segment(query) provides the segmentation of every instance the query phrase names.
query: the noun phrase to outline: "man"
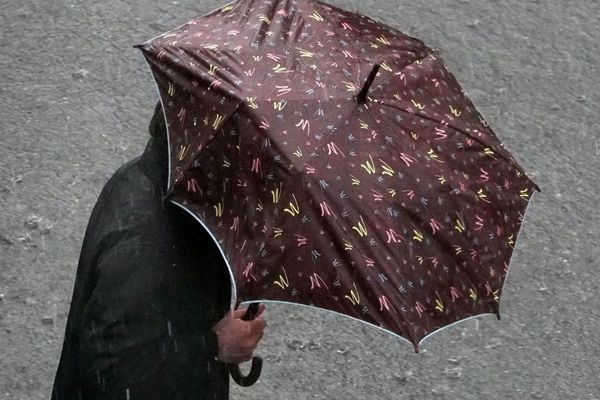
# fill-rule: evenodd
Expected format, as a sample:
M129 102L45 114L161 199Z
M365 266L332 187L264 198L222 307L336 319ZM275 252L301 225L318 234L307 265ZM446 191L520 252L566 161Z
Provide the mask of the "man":
M229 377L226 363L237 363L249 360L263 334L266 323L260 315L265 307L260 307L257 319L242 321L243 310L229 312L230 284L226 266L215 243L201 225L184 211L163 200L167 184L168 164L167 134L159 102L150 124L151 137L143 154L120 168L105 186L92 213L82 247L61 357L52 394L52 400L132 399L141 400L228 399Z

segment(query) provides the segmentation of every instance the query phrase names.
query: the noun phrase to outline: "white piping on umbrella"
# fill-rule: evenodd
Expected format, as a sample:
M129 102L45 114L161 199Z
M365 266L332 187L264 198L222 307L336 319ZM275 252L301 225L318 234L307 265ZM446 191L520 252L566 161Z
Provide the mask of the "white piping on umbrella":
M207 227L193 212L183 205L173 200L168 200L172 203L178 206L187 212L195 218L209 234L219 250L227 266L230 277L231 296L230 299L230 309L233 309L237 299L237 290L234 277L233 272L226 257L217 240L212 233ZM161 105L163 116L165 123L167 137L168 157L168 179L167 186L165 189L166 192L170 186L171 178L171 150L170 141L169 126L162 97L159 89L158 84L154 78L152 78L156 88ZM148 61L144 56L144 59L152 77L153 77L153 73Z
M163 112L163 116L167 132L168 150L168 178L167 191L170 186L171 176L171 151L169 129L169 124L166 115L166 113L162 97L159 89L158 84L154 78L154 74L145 56L144 59L148 67L149 71L158 93L161 106ZM202 18L207 16L221 9L239 1L240 0L233 0L228 3L217 8L196 18ZM148 44L167 32L164 32L144 42L143 44ZM179 29L189 23L189 20L179 26L168 31L168 32Z
M348 315L331 310L299 303L275 300L266 300L263 299L259 300L251 300L240 303L246 305L257 302L264 303L274 303L289 304L327 311L348 318L355 320L367 325L374 327L402 340L414 345L411 341L387 329L381 327ZM485 315L498 315L495 313L482 313L458 320L450 324L440 328L430 333L421 339L417 344L416 349L420 347L422 343L436 333L465 321ZM521 223L521 227L523 227L525 223L525 218L527 214L527 211L536 191L534 190L529 201L524 213L522 222ZM512 257L515 254L513 249L508 263L510 272L510 264ZM513 248L516 250L519 236L518 234ZM503 283L502 290L506 284L506 282L508 275L508 271Z
M458 323L477 317L481 315L485 315L490 314L499 316L499 308L497 313L485 313L479 314L472 316L456 321L453 323L440 328L430 333L424 337L419 341L419 345L427 339L432 335L441 331ZM508 270L505 276L504 281L501 288L500 293L502 293L507 281L508 273L510 270L510 263L515 251L517 247L518 240L520 236L518 233L514 244L513 251L509 257L508 266ZM526 208L523 215L523 219L521 222L519 230L521 230L524 225L527 212L536 191L534 190L529 200ZM497 306L500 307L500 301Z
M419 341L418 346L419 346L427 339L433 335L447 328L448 328L465 321L476 318L480 316L487 315L497 315L494 313L480 313L482 314L473 315L456 321L452 323L433 331L425 336Z
M273 303L288 304L306 307L329 312L354 320L383 331L414 346L414 343L392 331L348 315L327 309L309 305L284 301L260 299L261 300L251 300L240 303L246 305L257 302L266 303ZM191 211L183 205L171 199L170 202L180 207L194 217L210 235L219 250L228 269L230 275L231 287L230 309L232 310L237 300L237 289L234 276L233 271L222 249L217 240L208 227ZM434 334L462 322L484 315L498 315L493 313L482 313L461 319L438 329L428 334L419 341L416 347L418 349L422 343ZM159 94L167 131L167 135L169 156L168 155L169 167L168 182L167 189L170 185L171 159L170 135L168 133L168 125L164 106L157 82L153 79L156 88ZM513 251L508 262L509 267L502 286L502 292L507 280L511 260L518 243L519 236L518 234L515 242ZM529 207L536 192L534 189L523 216L523 219L520 226L523 227L525 223L525 218ZM152 73L150 66L146 59L144 58L148 67Z
M393 336L414 346L414 343L394 332L382 327L354 317L335 311L324 308L298 303L277 300L257 299L245 301L239 305L248 305L252 303L272 303L287 304L321 310L354 320L383 331ZM206 226L196 215L183 205L172 200L169 200L174 204L180 207L189 213L207 230L219 249L227 266L230 276L232 285L231 304L231 309L236 302L237 294L235 281L232 270L223 251L219 245L217 240ZM430 333L421 339L415 348L418 350L422 343L435 334L441 331L465 321L485 315L498 315L494 313L482 313L458 320L448 325L442 327ZM536 192L533 191L530 199L524 213L522 222L520 226L523 227L525 223L525 219L527 211ZM509 264L508 272L510 269L510 263L514 254L514 249L509 259L508 266ZM502 292L508 276L507 271L502 287ZM513 248L516 249L519 237L518 234Z
M507 281L508 275L510 271L510 265L511 261L516 249L517 249L518 241L520 236L518 233L514 244L513 251L509 258L507 270L502 287L500 291L501 295L503 293L504 285L505 287ZM525 225L525 220L527 213L527 211L531 203L536 192L536 190L534 189L529 200L526 208L523 215L523 219L521 222L519 230L522 234L522 230ZM499 314L499 310L498 308L498 312ZM533 184L536 186L538 185Z
M171 199L170 202L178 206L187 212L198 221L211 237L219 250L228 269L230 275L231 289L230 308L232 310L237 300L237 289L233 272L225 254L219 245L218 241L208 227L191 211L183 205ZM395 337L414 345L414 343L392 331L348 315L331 310L314 306L298 303L275 300L262 300L251 300L240 303L245 305L258 302L265 303L275 303L296 305L330 312L354 320L383 331ZM159 97L167 131L168 151L168 179L167 190L170 185L171 173L171 155L170 136L168 132L169 126L162 97L156 80L153 78ZM453 326L459 323L484 315L500 315L498 310L498 314L492 313L483 313L467 317L456 321L450 324L433 331L421 339L416 346L417 351L423 342L433 335L445 329ZM501 289L502 293L507 280L510 269L510 264L518 243L519 235L516 236L514 247L508 262L508 270ZM534 189L529 200L520 225L520 230L524 225L528 209L536 192ZM238 2L240 0L234 0L210 12L203 15L204 16L208 15L228 5ZM144 58L152 77L153 75L152 70L146 58ZM162 35L162 34L145 42L148 43ZM182 24L180 27L186 25Z
M204 222L197 217L193 212L183 205L173 200L168 200L173 204L178 206L187 212L196 219L209 234L218 248L227 267L230 275L231 288L230 309L234 309L233 308L237 299L237 290L232 268L229 263L226 256L214 235L213 234L204 223Z
M213 13L234 3L236 3L240 0L234 0L223 5L218 7L213 10L195 18L195 19L199 19L207 16ZM180 29L182 27L190 23L190 21L189 20L184 23L166 32L164 32L144 42L143 44L148 44L152 41L168 32Z
M173 200L168 200L173 204L178 206L195 218L209 234L219 250L228 269L230 276L231 288L230 309L233 309L237 300L237 289L233 272L225 254L219 245L218 241L210 230L193 212L183 205ZM299 303L271 300L252 300L241 303L248 304L257 302L268 303L276 303L297 305L331 312L338 315L352 319L381 330L391 335L409 343L414 346L411 341L389 330L351 316L334 311L326 309ZM168 161L168 178L167 191L170 186L171 174L171 151L169 130L169 126L162 97L156 80L152 78L159 96L167 133ZM153 75L152 70L145 56L144 58L152 77ZM238 1L237 0L227 4Z
M376 328L385 332L414 346L414 343L407 339L401 336L394 332L382 327L368 322L339 312L328 309L305 304L276 300L262 300L250 300L242 302L241 305L248 305L252 303L274 303L287 304L315 309L332 313L347 318L358 321L369 326Z
M485 315L497 315L493 313L482 313L464 318L438 329L430 333L420 340L416 346L414 343L392 331L382 327L357 318L339 312L324 308L298 303L276 300L270 300L259 299L255 300L250 300L239 303L245 306L254 303L274 303L294 305L324 311L360 322L361 323L380 330L396 338L408 343L414 347L417 353L420 352L420 346L424 341L434 334L464 321L479 317Z

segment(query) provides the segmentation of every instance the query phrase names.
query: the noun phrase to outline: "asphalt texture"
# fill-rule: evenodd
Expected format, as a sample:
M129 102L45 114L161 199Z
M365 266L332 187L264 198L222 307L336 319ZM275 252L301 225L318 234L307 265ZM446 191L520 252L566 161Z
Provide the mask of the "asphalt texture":
M284 305L269 305L266 315L270 325L258 352L266 361L261 380L251 388L232 387L232 399L566 399L585 400L600 399L599 223L600 151L600 3L596 0L488 0L336 1L332 3L361 12L419 38L439 50L450 68L501 139L543 191L535 194L518 241L501 302L502 321L490 315L467 321L431 337L417 355L408 344L353 321L322 312ZM89 1L2 0L0 18L0 399L48 399L59 357L81 241L91 209L104 183L119 166L141 152L147 138L146 127L158 95L141 54L131 46L223 5L216 1L103 0Z

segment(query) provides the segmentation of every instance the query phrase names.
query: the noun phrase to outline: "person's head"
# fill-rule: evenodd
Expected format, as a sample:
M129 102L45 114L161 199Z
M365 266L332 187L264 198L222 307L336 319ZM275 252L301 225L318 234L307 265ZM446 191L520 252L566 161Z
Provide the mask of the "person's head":
M167 136L165 121L162 109L162 106L160 100L155 107L154 113L150 121L149 128L149 132L151 136L159 142L166 142L166 134Z

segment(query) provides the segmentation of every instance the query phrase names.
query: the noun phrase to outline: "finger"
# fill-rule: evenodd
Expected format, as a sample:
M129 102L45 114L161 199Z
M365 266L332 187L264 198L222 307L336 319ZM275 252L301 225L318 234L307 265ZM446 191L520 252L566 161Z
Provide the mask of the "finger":
M234 310L232 314L234 314L231 316L235 319L240 319L246 314L247 310L247 308L241 308Z
M267 324L264 318L259 317L259 318L254 319L252 322L252 330L255 332L263 331L265 328Z
M228 310L224 317L234 318L233 319L238 318L238 315L241 313L245 312L245 309L230 309L232 310Z

